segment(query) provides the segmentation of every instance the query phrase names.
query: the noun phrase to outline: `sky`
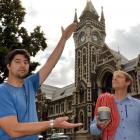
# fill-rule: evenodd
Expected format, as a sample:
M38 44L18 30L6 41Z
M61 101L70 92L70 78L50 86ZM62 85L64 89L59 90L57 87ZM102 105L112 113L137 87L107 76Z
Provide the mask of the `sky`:
M48 47L43 51L39 51L33 60L38 61L41 65L36 69L39 70L41 66L45 63L55 47L56 47L58 41L61 36L61 26L66 27L73 21L76 8L77 10L77 14L79 18L86 5L87 0L22 0L22 6L25 8L26 14L23 25L30 33L37 26L41 26L41 29L44 33L47 40ZM101 12L101 7L103 6L104 13L105 17L106 29L106 43L111 49L119 51L123 55L130 60L137 57L140 52L140 20L139 15L140 11L139 4L139 0L91 0L99 16L100 16ZM45 84L58 87L63 87L68 85L74 83L74 77L75 71L74 73L75 57L75 48L74 43L72 35L71 38L66 42L65 48L61 57L57 64L49 76L44 83Z

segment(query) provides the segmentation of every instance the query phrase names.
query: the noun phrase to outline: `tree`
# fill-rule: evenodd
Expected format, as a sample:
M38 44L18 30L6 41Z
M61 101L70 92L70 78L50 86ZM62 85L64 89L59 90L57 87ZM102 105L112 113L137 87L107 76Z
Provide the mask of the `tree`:
M29 52L31 56L35 56L38 51L40 50L44 50L47 46L43 31L41 31L41 27L39 26L36 27L33 31L34 32L28 33L27 30L23 27L21 25L23 21L24 23L25 10L22 6L20 0L0 0L0 83L2 83L7 76L7 72L5 64L5 57L10 50L23 48L25 49ZM36 67L40 64L37 62L33 62L31 63L30 72L31 72L36 69Z

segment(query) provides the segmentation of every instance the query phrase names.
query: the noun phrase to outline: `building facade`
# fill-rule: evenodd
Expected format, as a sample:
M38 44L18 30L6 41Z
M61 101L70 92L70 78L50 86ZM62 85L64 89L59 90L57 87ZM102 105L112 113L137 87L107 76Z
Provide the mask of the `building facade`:
M69 116L72 122L81 122L84 124L83 127L76 130L57 130L58 132L63 131L69 134L73 134L78 139L82 140L83 139L89 139L90 135L89 134L89 122L93 119L94 115L94 108L98 97L101 93L106 92L112 92L112 76L114 71L119 69L123 70L127 72L131 75L133 79L133 83L129 93L139 99L140 95L140 54L134 60L128 60L118 52L111 50L105 42L106 33L105 28L105 20L103 10L103 8L99 19L99 16L91 1L89 0L86 5L80 17L79 16L80 21L78 21L76 11L75 14L74 21L79 23L76 31L73 36L75 44L75 83L74 83L63 88L58 88L54 87L48 88L47 85L44 92L46 95L46 97L51 95L49 104L48 105L48 113L47 118L49 119L67 115Z

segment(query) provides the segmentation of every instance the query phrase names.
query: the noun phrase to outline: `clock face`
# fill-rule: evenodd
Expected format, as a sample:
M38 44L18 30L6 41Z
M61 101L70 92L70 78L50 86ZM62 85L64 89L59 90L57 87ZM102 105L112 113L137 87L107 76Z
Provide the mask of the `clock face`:
M98 41L98 37L97 34L93 34L92 37L93 41Z
M86 38L85 33L84 32L81 32L80 36L79 34L79 38L80 42L83 42L81 43L85 42Z
M80 39L82 43L83 42L85 41L85 35L82 35Z

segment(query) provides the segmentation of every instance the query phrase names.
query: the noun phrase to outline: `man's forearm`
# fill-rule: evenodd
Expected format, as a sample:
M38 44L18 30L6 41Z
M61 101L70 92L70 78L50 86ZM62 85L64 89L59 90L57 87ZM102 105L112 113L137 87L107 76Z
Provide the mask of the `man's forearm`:
M62 37L61 38L59 42L58 42L57 46L54 50L53 52L48 59L46 63L48 63L50 70L48 71L51 71L54 67L59 59L63 51L66 41L66 39Z
M57 46L49 57L47 61L44 66L43 66L39 72L40 76L40 83L41 85L48 76L58 61L63 51L66 41L66 39L62 37L61 38L59 42L58 42Z
M46 130L50 128L51 127L50 125L50 121L42 121L44 122L39 122L25 123L19 123L14 126L14 128L13 128L9 131L9 135L14 138L18 137L31 135L38 134L41 132Z

